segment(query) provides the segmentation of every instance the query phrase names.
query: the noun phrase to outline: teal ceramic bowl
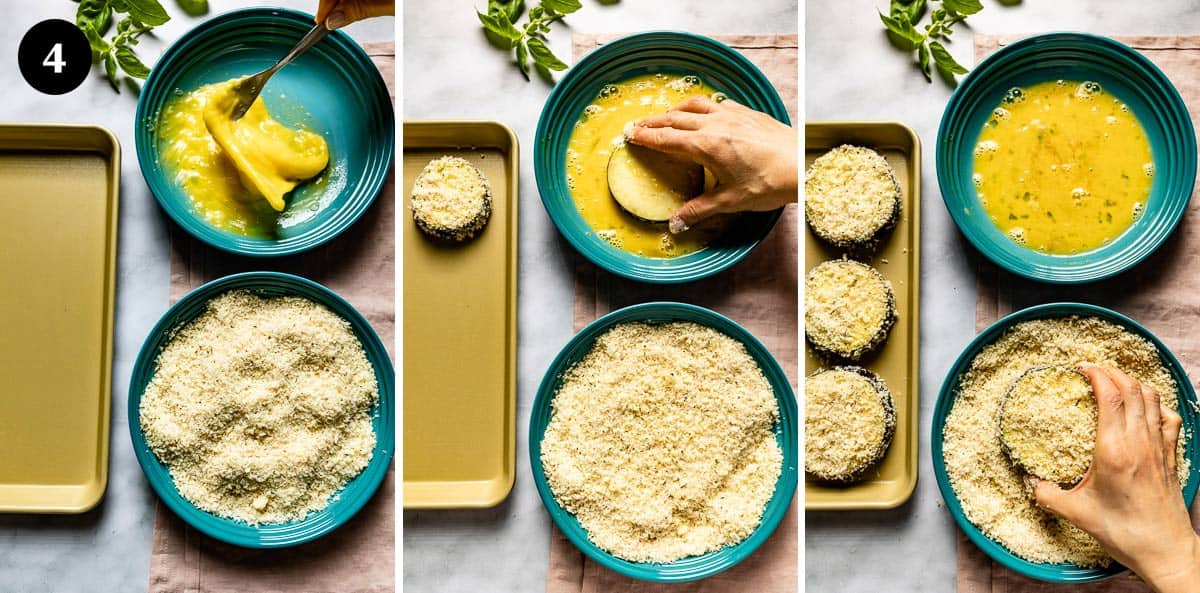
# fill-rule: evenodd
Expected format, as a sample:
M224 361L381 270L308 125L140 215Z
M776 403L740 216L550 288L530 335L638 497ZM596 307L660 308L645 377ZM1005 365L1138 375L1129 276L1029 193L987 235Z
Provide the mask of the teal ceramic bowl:
M136 457L152 488L168 508L192 527L213 538L246 548L279 548L293 546L316 539L334 530L354 516L373 495L387 474L394 449L395 420L394 370L385 346L363 316L338 295L321 285L300 277L276 272L250 272L223 277L194 289L172 306L152 329L137 356L130 381L128 404L128 424ZM326 508L295 522L255 525L216 516L198 508L178 492L167 468L148 447L141 429L139 407L143 392L156 371L157 357L179 328L203 313L207 302L216 296L237 289L248 290L265 297L299 296L323 305L349 322L374 369L379 388L379 402L372 418L376 442L369 465L333 497Z
M158 203L177 224L195 237L216 248L243 255L265 257L287 255L305 251L333 239L359 219L377 197L391 170L395 139L393 105L383 79L363 49L342 32L335 31L271 79L262 94L271 114L286 125L305 128L324 136L330 148L330 165L320 178L302 185L292 192L272 238L250 238L215 227L202 218L159 160L159 113L168 99L206 85L254 73L276 63L313 25L313 16L287 9L253 8L224 13L202 23L175 42L158 61L141 91L135 118L136 150L142 173Z
M566 177L566 149L573 128L585 109L598 95L604 85L622 81L637 75L660 72L698 75L714 89L743 104L790 124L786 109L776 90L761 72L746 58L728 46L709 38L688 33L651 32L628 36L603 45L580 60L557 84L544 105L538 124L534 146L534 163L537 185L546 211L560 232L576 250L598 266L620 276L649 283L683 283L710 276L730 267L745 257L764 239L780 216L781 211L742 214L739 222L722 237L697 252L674 258L652 258L639 256L616 248L597 235L580 214L568 189Z
M537 392L530 421L529 436L530 461L535 484L546 509L557 526L577 548L600 565L628 577L657 582L684 582L702 579L729 569L751 555L775 530L785 514L794 496L798 481L798 416L795 395L784 371L763 344L737 323L713 311L693 305L671 302L654 302L630 306L608 314L592 322L572 338L557 355L546 372ZM761 369L771 385L779 405L780 421L776 429L777 439L783 453L783 467L773 495L765 507L760 525L748 538L737 544L717 551L668 563L635 563L613 556L592 543L585 530L573 515L560 506L549 488L541 462L541 443L551 416L551 403L561 385L563 374L587 354L598 337L614 326L629 322L665 323L676 321L689 321L713 328L742 343Z
M1069 316L1096 317L1115 324L1151 342L1157 349L1162 362L1178 385L1177 398L1185 432L1194 436L1186 445L1186 457L1191 460L1191 471L1183 488L1184 498L1190 507L1200 486L1200 439L1196 438L1200 424L1200 412L1196 407L1196 393L1180 362L1162 342L1144 327L1124 315L1102 307L1078 303L1052 303L1027 308L1004 317L980 333L959 356L951 368L941 388L934 412L931 437L933 466L938 485L947 508L959 526L972 542L998 563L1024 576L1055 583L1083 583L1101 580L1125 572L1127 568L1115 563L1104 569L1079 567L1074 565L1033 563L1017 556L985 535L964 516L961 504L949 481L943 453L943 430L958 393L958 386L973 360L983 348L999 339L1009 328L1024 321Z
M1134 49L1108 38L1078 33L1054 33L1026 38L1000 49L977 66L961 83L949 101L939 127L936 157L938 181L947 209L962 233L980 252L1000 266L1020 276L1049 283L1083 283L1110 277L1137 265L1159 247L1173 231L1186 210L1196 177L1197 143L1189 112L1172 83L1156 66ZM1017 245L993 224L979 202L973 180L973 150L984 123L1010 88L1058 79L1076 81L1094 81L1130 107L1143 126L1150 141L1156 173L1144 212L1125 233L1101 248L1073 255L1049 255Z

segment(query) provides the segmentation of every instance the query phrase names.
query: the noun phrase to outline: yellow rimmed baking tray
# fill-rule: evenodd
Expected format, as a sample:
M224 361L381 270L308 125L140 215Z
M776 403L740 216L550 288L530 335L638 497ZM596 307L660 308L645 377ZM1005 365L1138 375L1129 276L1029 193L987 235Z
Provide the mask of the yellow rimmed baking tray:
M862 482L848 486L829 486L805 480L805 509L810 510L894 509L909 499L915 487L918 475L919 382L920 175L921 171L920 140L912 129L897 122L807 122L805 129L806 169L816 157L841 144L852 144L871 148L883 155L894 170L902 192L902 214L896 227L868 261L891 282L895 293L898 319L887 340L878 352L858 363L877 373L884 379L893 395L897 417L896 431L886 457ZM843 252L822 243L806 227L805 238L805 271L827 260L841 257ZM806 347L805 374L810 374L826 364Z
M510 493L515 478L517 291L518 139L508 127L493 121L406 121L403 130L403 188L404 216L400 223L403 249L403 466L404 470L403 507L408 509L493 507ZM413 223L410 197L413 181L429 161L444 155L458 156L472 163L489 179L494 207L489 222L481 234L462 244L450 245L428 239Z
M0 295L0 449L0 512L81 513L96 506L107 485L115 267L120 164L119 143L109 130L92 126L46 124L0 124L0 275L5 280Z

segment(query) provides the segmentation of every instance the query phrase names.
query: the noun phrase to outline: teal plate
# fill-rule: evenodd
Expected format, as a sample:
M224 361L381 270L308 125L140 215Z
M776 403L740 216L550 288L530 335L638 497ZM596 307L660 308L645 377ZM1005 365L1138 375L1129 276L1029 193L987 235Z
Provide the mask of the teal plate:
M1026 38L1002 48L981 62L960 84L949 101L939 127L936 160L939 185L946 207L960 230L977 249L996 264L1020 276L1045 282L1064 284L1090 282L1116 275L1140 263L1158 248L1174 230L1187 209L1196 175L1197 143L1189 112L1171 81L1152 63L1134 49L1108 38L1079 33L1053 33ZM973 149L984 123L1009 89L1058 79L1076 81L1094 81L1130 107L1149 137L1156 173L1143 214L1120 236L1104 247L1073 255L1047 255L1016 244L994 225L979 202L973 180Z
M168 310L150 332L136 359L130 382L128 402L128 424L136 457L152 488L167 507L195 529L218 540L247 548L279 548L293 546L316 539L334 530L354 516L373 495L387 474L394 449L395 418L394 369L384 344L363 316L338 295L321 285L301 277L275 272L249 272L223 277L192 290ZM341 490L333 495L327 507L300 520L287 523L254 525L214 515L195 506L178 492L167 468L148 447L141 429L139 407L143 392L156 371L157 357L179 328L202 314L209 300L229 291L238 289L247 290L264 297L299 296L323 305L350 323L374 369L379 388L379 402L372 416L376 442L369 465Z
M537 127L534 148L534 162L537 185L546 211L560 232L574 248L595 264L619 276L651 283L684 283L710 276L730 267L748 255L768 234L782 212L744 213L731 230L703 249L676 258L652 258L639 256L616 248L600 237L581 216L566 184L566 150L573 128L586 107L596 98L604 85L622 81L638 75L662 72L697 75L716 90L741 103L790 125L786 109L776 90L761 72L746 58L728 46L707 37L677 32L651 32L628 36L603 45L580 60L557 84L544 105Z
M1200 439L1196 438L1200 424L1200 411L1196 406L1196 393L1180 362L1162 342L1144 327L1124 315L1102 307L1078 303L1050 303L1027 308L1013 313L994 323L978 335L959 356L951 368L941 388L934 412L931 439L932 461L938 485L947 508L959 526L972 542L998 563L1024 576L1055 583L1082 583L1101 580L1125 572L1126 568L1114 562L1107 569L1085 568L1069 564L1050 564L1030 562L1015 555L1002 545L986 536L964 515L960 502L949 481L943 453L943 429L956 397L961 379L982 349L999 339L1009 328L1024 321L1068 316L1095 317L1115 324L1151 342L1157 349L1161 360L1179 387L1177 395L1185 433L1194 436L1186 445L1186 457L1191 460L1191 470L1183 487L1185 501L1190 507L1200 486Z
M737 323L713 311L693 305L671 302L653 302L630 306L610 313L592 322L570 340L551 363L539 387L531 414L529 433L529 452L534 481L546 509L557 526L578 549L602 566L629 577L656 582L684 582L702 579L729 569L751 555L775 530L790 506L798 484L798 415L795 395L784 371L763 344ZM615 557L593 544L575 516L560 506L550 490L541 463L541 443L552 414L551 403L561 385L563 374L587 354L598 337L614 326L630 322L664 323L687 320L712 328L742 343L769 381L779 405L780 421L777 427L777 440L783 453L783 466L773 494L764 509L761 523L748 538L733 546L669 563L636 563Z
M198 25L173 44L156 64L140 93L135 120L136 151L143 175L157 201L175 222L196 238L216 248L243 255L265 257L288 255L311 249L333 239L363 215L380 192L392 168L396 127L390 98L382 76L363 50L343 32L335 31L272 78L262 93L270 113L287 126L306 128L325 137L330 149L330 165L318 180L301 185L289 195L288 205L276 226L276 238L251 238L214 227L202 218L160 162L157 123L161 109L169 98L206 85L257 72L277 62L313 25L313 16L287 9L253 8L224 13Z

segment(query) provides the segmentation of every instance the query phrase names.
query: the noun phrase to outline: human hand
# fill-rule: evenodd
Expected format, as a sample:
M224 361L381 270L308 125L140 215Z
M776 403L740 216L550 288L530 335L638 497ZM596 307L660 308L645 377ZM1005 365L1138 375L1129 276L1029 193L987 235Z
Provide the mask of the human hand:
M746 211L772 211L798 199L798 162L796 133L792 128L763 113L755 111L731 100L716 102L706 96L695 96L673 107L667 113L639 120L627 130L625 136L629 142L689 159L702 165L714 174L718 183L713 189L686 202L669 220L669 230L678 233L716 214Z
M318 23L325 23L329 29L338 29L356 21L372 17L390 15L395 15L395 0L320 0L315 20Z
M1097 401L1099 415L1095 448L1090 469L1078 485L1067 491L1050 482L1037 481L1034 490L1038 505L1070 521L1097 539L1114 558L1135 572L1160 593L1194 593L1200 580L1200 538L1192 529L1177 475L1176 448L1182 422L1180 416L1162 404L1156 392L1118 370L1089 365L1081 368L1092 384Z

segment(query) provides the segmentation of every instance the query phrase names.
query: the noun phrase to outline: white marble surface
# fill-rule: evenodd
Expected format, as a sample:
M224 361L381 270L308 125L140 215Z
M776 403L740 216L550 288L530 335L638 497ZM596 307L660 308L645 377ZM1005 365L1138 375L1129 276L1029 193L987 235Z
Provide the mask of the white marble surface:
M528 411L539 381L555 353L572 335L571 247L561 239L541 206L532 170L533 135L540 110L550 87L537 79L527 83L504 54L486 43L469 1L406 1L402 36L404 45L404 117L411 119L444 118L500 120L513 128L521 140L520 215L517 475L513 494L497 508L477 511L428 511L404 513L403 576L406 591L425 593L492 592L536 592L544 590L551 523L532 484L526 449ZM788 33L797 31L797 3L793 0L764 0L751 3L716 0L599 1L583 0L584 8L567 19L567 27L556 27L550 38L553 51L569 63L571 32L627 32L658 29L686 30L701 33Z
M899 120L913 126L920 135L925 151L922 176L923 224L921 377L920 478L911 502L892 512L807 513L806 583L809 593L863 593L888 592L952 593L955 589L955 528L933 478L926 436L938 388L954 358L974 335L975 267L977 254L958 234L944 207L937 185L933 156L937 125L951 90L938 81L928 85L912 62L887 43L875 9L887 10L884 0L810 0L806 6L806 107L808 120ZM1191 0L1128 2L1117 0L1062 0L1005 6L993 0L984 0L985 10L969 20L971 28L958 27L951 50L966 66L972 63L971 29L980 33L1030 33L1077 29L1100 34L1176 34L1200 32L1200 5Z
M168 247L165 218L146 187L137 164L133 139L133 117L137 97L123 87L120 95L113 92L101 72L95 70L78 90L55 98L37 93L24 82L17 68L17 45L26 29L46 18L73 20L76 4L65 0L0 0L0 38L7 40L0 45L0 121L65 122L105 125L118 136L122 149L117 298L113 370L109 481L106 495L97 509L79 516L0 515L0 590L25 593L141 592L148 587L149 554L154 516L154 496L136 462L129 440L126 415L127 388L133 360L147 332L167 307ZM252 5L286 6L314 12L317 0L281 1L246 1L210 0L210 14L196 19L183 14L172 0L161 0L174 18L154 31L155 38L145 38L137 51L150 66L169 44L201 20L227 10ZM347 31L360 42L393 40L395 19L384 18L351 25Z

